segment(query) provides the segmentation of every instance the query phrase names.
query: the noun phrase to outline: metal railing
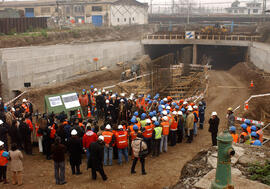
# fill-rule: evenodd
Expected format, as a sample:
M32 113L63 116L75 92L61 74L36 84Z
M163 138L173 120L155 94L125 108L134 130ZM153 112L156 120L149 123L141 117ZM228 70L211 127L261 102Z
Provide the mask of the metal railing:
M190 40L220 40L239 41L259 41L261 38L261 36L257 36L241 35L218 35L196 34L194 39L186 39L185 35L181 34L163 35L159 35L151 34L143 37L143 39L152 40Z

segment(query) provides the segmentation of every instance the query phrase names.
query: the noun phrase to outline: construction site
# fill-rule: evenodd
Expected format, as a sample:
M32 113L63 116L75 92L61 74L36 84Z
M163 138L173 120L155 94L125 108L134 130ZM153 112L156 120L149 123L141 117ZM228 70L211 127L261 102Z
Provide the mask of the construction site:
M110 188L115 189L128 188L167 188L173 189L190 188L209 188L211 183L215 178L215 172L217 168L217 148L211 146L211 135L208 131L208 121L212 112L217 112L220 119L219 134L227 129L227 108L232 107L236 118L235 123L238 133L241 129L241 125L245 119L252 120L261 124L263 129L263 145L258 147L242 144L233 145L237 155L232 160L232 180L236 188L270 188L269 169L264 180L252 179L249 173L250 164L259 163L269 167L270 158L270 53L270 33L269 22L250 24L244 22L239 24L232 33L229 27L218 25L212 25L205 27L205 23L179 23L172 25L153 22L146 25L95 28L75 27L69 30L50 30L47 35L0 35L0 95L3 99L7 107L21 103L22 99L26 98L33 104L35 115L41 115L45 113L45 96L73 91L80 94L83 89L89 90L91 85L98 89L111 90L115 93L137 96L142 94L154 96L158 93L162 98L169 96L176 102L182 99L189 102L199 103L202 99L206 102L205 123L204 129L199 131L191 144L181 143L174 147L168 147L168 151L155 158L148 156L146 160L147 175L130 175L131 162L121 165L106 166L104 169L109 179L105 183L100 179L94 181L90 180L91 171L86 170L86 157L83 158L82 169L83 175L72 175L67 161L66 165L66 176L67 184L63 186L55 186L53 167L53 161L45 160L36 147L33 148L34 156L25 155L23 162L24 166L24 183L23 188ZM1 188L17 188L17 186L1 184ZM102 126L103 120L98 120L98 125ZM8 172L8 179L13 176ZM37 121L33 117L33 125Z

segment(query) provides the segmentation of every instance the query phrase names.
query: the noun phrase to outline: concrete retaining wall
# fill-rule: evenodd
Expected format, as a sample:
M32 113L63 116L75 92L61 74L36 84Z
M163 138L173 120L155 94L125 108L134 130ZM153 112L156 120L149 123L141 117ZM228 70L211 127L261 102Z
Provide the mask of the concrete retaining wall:
M250 48L250 61L252 61L258 68L263 69L268 72L270 72L270 44L260 43L254 42Z
M42 86L54 82L60 82L65 81L74 76L84 73L96 70L96 64L92 61L95 57L99 58L98 67L105 66L111 67L116 66L116 63L123 61L129 61L133 59L137 56L143 54L143 47L139 41L118 41L114 42L104 42L87 44L71 45L62 45L40 46L0 49L0 71L1 81L6 92L3 96L5 98L9 98L13 95L12 91L17 90L21 90L24 86L24 82L31 82L31 86Z

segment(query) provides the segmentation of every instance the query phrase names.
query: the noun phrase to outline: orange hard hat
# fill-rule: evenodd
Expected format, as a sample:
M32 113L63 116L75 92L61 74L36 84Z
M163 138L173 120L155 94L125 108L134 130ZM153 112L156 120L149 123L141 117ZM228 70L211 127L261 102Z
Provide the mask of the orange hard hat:
M168 96L167 98L168 100L172 100L172 97Z
M189 104L192 106L196 105L192 102Z
M184 101L184 99L180 99L179 103L183 103Z

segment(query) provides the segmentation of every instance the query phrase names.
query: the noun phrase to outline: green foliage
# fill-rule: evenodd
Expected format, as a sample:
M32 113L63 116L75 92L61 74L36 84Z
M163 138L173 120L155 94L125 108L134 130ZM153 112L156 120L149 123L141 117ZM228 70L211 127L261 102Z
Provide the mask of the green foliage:
M12 35L16 34L16 28L12 28L8 34L8 35Z
M78 30L72 30L71 32L73 37L76 38L80 38L81 36Z
M46 30L41 30L41 35L46 38L48 38L48 35Z
M264 165L258 164L260 163L252 164L250 165L248 169L249 174L249 178L252 180L257 180L265 184L270 185L270 161L267 160Z

